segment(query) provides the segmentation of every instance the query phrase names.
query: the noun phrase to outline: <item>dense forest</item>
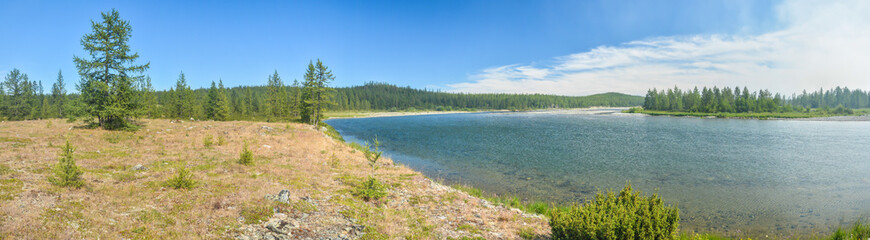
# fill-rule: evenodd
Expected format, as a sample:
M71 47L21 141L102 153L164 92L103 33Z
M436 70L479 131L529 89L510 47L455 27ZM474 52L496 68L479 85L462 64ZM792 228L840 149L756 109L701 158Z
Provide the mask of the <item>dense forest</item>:
M305 86L296 81L285 86L277 72L267 77L265 86L241 86L226 88L220 79L209 88L190 89L184 73L179 74L174 88L162 91L155 91L148 76L134 85L135 99L139 106L135 114L142 117L157 118L236 120L283 120L299 118L304 104L302 100ZM478 94L450 93L401 87L384 83L368 83L362 86L332 88L328 109L342 111L402 111L427 110L438 111L484 109L518 109L573 108L595 106L637 106L642 104L643 97L614 93L608 93L577 97L534 94ZM74 118L86 116L85 107L78 93L67 94L64 88L64 78L61 72L49 93L43 93L40 82L28 80L27 75L16 69L7 74L3 87L9 91L0 91L0 118L15 120L50 118Z
M843 113L850 112L850 108L870 108L870 96L868 92L857 89L853 90L839 87L825 91L821 89L810 93L804 91L800 94L794 94L790 97L786 97L778 93L774 94L767 90L760 90L756 92L751 92L745 87L741 90L738 86L733 89L727 87L720 89L716 87L710 88L704 87L700 90L696 87L691 90L684 91L675 87L671 89L663 90L650 89L644 99L643 108L648 110L684 112L719 113L784 112L807 112L814 108L828 109L833 108Z

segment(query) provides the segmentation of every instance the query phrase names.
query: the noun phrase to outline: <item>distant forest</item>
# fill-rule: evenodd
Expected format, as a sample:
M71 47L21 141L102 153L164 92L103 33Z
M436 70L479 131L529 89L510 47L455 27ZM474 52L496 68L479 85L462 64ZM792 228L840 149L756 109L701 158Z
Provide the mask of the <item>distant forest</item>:
M726 87L721 89L717 87L709 88L705 87L700 90L696 87L691 90L684 91L676 87L672 89L662 90L650 89L644 99L643 109L648 110L684 112L717 113L784 112L808 112L813 108L825 109L833 108L843 113L850 112L852 108L870 108L870 92L854 89L837 87L826 91L822 89L814 92L809 92L804 91L800 94L794 94L790 97L786 97L778 93L774 94L767 90L760 90L756 92L751 92L745 87L741 90L738 86L733 89Z
M149 118L212 119L224 112L226 120L281 120L294 119L300 116L304 86L297 82L285 85L277 74L270 75L266 86L242 86L225 88L220 81L210 88L190 89L186 81L186 77L182 72L177 80L176 86L168 90L156 91L147 77L135 85L135 101L138 105L136 115ZM361 86L332 88L328 109L332 111L410 111L423 110L440 111L463 110L516 110L554 108L574 108L596 106L637 106L643 103L643 97L616 93L606 93L587 96L563 96L536 94L479 94L451 93L402 87L384 83L371 82ZM30 81L27 76L16 69L9 73L0 88L0 119L19 120L49 118L77 118L87 116L80 94L76 93L66 94L63 75L59 71L58 79L46 94L41 82Z

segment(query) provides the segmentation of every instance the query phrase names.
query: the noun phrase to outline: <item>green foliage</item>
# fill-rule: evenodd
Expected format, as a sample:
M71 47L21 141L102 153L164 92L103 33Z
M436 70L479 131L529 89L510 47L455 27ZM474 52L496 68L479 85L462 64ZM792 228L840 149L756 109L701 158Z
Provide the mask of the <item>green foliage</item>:
M168 105L172 106L171 114L170 116L177 118L193 118L197 116L194 107L196 98L193 92L187 84L185 75L182 71L178 77L175 89L170 91L171 99Z
M640 191L633 191L629 184L617 195L609 191L605 194L599 193L592 202L582 205L575 205L565 209L554 211L550 219L553 239L674 239L678 238L679 212L677 207L666 206L656 193L649 197L644 196Z
M366 142L365 147L364 155L367 159L368 163L372 169L373 173L377 170L378 167L377 162L381 156L383 152L379 150L380 143L377 138L376 138L372 140L372 143Z
M253 153L249 150L247 141L245 143L242 152L240 153L240 157L238 161L239 164L246 165L251 165L253 162Z
M74 150L68 139L62 149L62 151L59 159L59 163L54 167L54 175L49 177L48 181L55 185L62 187L71 187L78 188L84 186L84 182L82 178L82 172L76 164L73 155Z
M304 76L301 107L301 113L302 121L317 126L323 121L323 113L327 110L327 106L333 104L332 100L334 89L328 86L335 78L331 71L318 59L316 63L310 62Z
M222 146L226 144L226 140L224 136L223 135L219 135L217 140L217 144L218 146Z
M829 239L834 240L859 240L870 239L870 223L855 222L851 228L845 229L838 227L836 231L831 235Z
M853 91L848 89L839 87L826 92L821 90L811 93L804 92L799 95L793 95L790 100L778 93L774 94L767 90L760 90L756 92L750 92L745 86L743 89L737 88L732 89L727 87L720 89L716 87L710 88L704 87L700 92L696 86L693 90L683 91L676 87L666 91L653 89L649 90L644 100L643 109L647 111L656 111L704 113L809 113L809 108L821 108L824 114L849 115L854 113L850 106L855 108L870 107L870 98L867 93L858 89ZM830 112L827 108L837 105L836 109ZM638 112L639 109L631 109L627 112Z
M353 195L361 198L366 201L377 200L386 196L387 196L388 185L383 183L379 181L375 178L370 176L367 180L361 183L356 186L352 193Z
M203 146L206 148L211 148L214 143L213 138L214 137L210 135L206 135L203 139Z
M10 120L22 120L31 118L32 110L36 107L38 90L36 81L29 81L27 74L21 73L18 69L14 68L6 75L4 82L0 86L4 87L6 91L0 91L0 98L6 98L3 105L0 105L1 112ZM7 91L9 96L5 96Z
M182 166L183 167L176 168L176 175L169 179L164 183L164 186L169 187L176 189L192 189L196 184L193 179L193 175L186 168Z
M127 44L132 34L132 29L129 22L121 19L118 12L114 9L110 12L102 14L102 21L92 21L92 33L82 37L81 42L82 46L90 54L90 59L74 57L74 61L82 80L79 86L82 100L85 104L85 111L92 117L97 119L99 126L108 129L123 129L128 127L129 119L136 116L137 110L140 106L136 98L133 83L141 80L142 76L134 75L148 70L150 64L138 65L133 64L139 56L137 53L130 53L130 48Z

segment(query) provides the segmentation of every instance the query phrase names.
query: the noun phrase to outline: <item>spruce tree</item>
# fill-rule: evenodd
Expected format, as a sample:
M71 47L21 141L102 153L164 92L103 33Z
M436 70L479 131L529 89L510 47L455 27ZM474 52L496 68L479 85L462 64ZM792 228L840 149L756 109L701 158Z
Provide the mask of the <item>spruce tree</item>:
M217 94L217 98L215 104L215 120L224 121L228 120L230 112L230 103L227 97L226 90L221 79L219 82Z
M318 127L323 118L323 112L327 110L327 106L331 104L332 94L334 90L327 85L335 78L331 71L318 59L315 65L310 62L304 76L305 80L302 101L303 105L302 120Z
M138 65L134 63L139 57L138 53L131 53L131 48L127 43L131 37L132 29L129 22L121 19L117 10L113 10L107 13L102 13L102 22L90 21L93 32L82 37L81 44L89 55L89 59L74 56L74 61L82 80L79 86L82 99L86 106L86 112L93 118L97 118L99 126L108 129L116 129L128 126L128 120L135 116L138 103L134 101L136 99L133 83L143 77L137 74L144 72L149 68L150 64Z
M267 111L267 115L271 117L281 117L285 115L283 111L284 107L284 101L285 97L283 84L276 70L272 75L269 76L267 84L267 97L266 101Z
M66 116L64 115L65 111L66 93L64 79L60 69L58 72L57 82L53 84L52 89L51 101L51 105L53 105L57 115L55 116L62 118Z
M71 145L68 139L62 149L61 155L58 164L54 168L54 175L49 177L48 179L52 184L63 187L73 187L78 188L84 185L83 179L81 178L82 172L76 164L73 155L74 150Z
M187 84L185 74L181 72L177 80L175 91L174 107L173 116L180 118L191 118L195 115L193 106L195 99L193 92Z
M217 101L218 95L217 97L218 91L216 85L214 81L212 81L211 86L208 90L207 96L208 98L204 107L205 109L206 115L208 119L211 119L216 120Z
M146 76L144 82L142 83L140 88L141 100L143 107L144 114L150 118L154 118L160 116L157 98L155 90L153 87L150 76Z
M6 116L11 120L25 120L31 113L33 99L33 93L34 95L32 84L29 80L27 74L21 73L17 68L13 68L6 76L3 84L8 92L8 96L6 100L6 104L2 106L5 117Z

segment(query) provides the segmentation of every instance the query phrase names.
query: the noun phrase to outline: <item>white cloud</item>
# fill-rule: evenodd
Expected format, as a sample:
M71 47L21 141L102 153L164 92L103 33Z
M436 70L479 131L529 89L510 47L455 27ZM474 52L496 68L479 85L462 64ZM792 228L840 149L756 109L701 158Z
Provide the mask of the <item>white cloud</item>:
M554 63L546 65L518 64L489 68L474 75L466 82L448 85L451 91L483 93L501 92L520 93L543 93L567 95L584 95L614 91L640 95L650 88L709 86L748 86L752 89L762 88L784 93L840 86L870 90L870 5L870 1L823 1L797 0L784 2L776 9L779 19L787 24L784 29L764 34L747 36L722 35L670 36L629 42L616 46L601 46L588 51L555 58Z

